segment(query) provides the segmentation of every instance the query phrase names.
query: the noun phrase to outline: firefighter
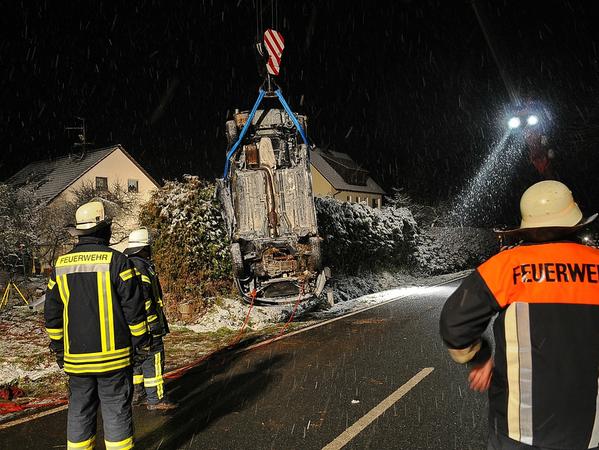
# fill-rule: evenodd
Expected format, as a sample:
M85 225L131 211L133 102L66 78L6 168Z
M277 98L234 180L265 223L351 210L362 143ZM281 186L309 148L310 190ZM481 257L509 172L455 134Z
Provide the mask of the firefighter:
M151 337L150 350L145 360L136 361L133 371L134 395L134 403L140 404L144 402L149 410L169 410L177 407L176 403L170 402L165 394L163 375L164 369L164 349L163 338L169 331L168 323L163 310L162 289L154 266L151 261L151 242L149 233L146 227L132 231L129 237L128 246L124 252L129 258L141 283L148 325Z
M58 258L50 276L45 299L45 326L51 340L50 348L54 351L58 364L69 376L69 400L67 434L67 449L93 449L95 445L97 410L101 406L106 449L121 450L133 448L133 429L131 403L133 390L132 383L132 358L136 352L142 355L149 350L149 337L141 287L130 262L123 254L108 247L111 234L111 220L107 218L102 201L93 201L80 206L76 212L76 225L69 228L71 234L78 237L78 243L70 252Z
M446 301L440 319L440 333L455 362L472 364L469 376L470 388L481 392L489 389L489 449L582 449L599 448L599 414L598 391L599 363L599 250L576 242L575 233L596 219L597 213L585 220L568 187L559 182L547 179L528 188L521 197L520 206L522 218L520 228L505 233L524 241L520 244L496 254L477 268ZM495 357L483 334L494 315Z

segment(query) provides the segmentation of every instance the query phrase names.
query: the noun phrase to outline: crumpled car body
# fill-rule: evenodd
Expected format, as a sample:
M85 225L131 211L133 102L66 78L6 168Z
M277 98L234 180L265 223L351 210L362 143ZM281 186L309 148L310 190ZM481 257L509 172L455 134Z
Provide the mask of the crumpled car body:
M225 178L217 180L217 193L222 206L222 212L231 243L230 248L235 282L244 298L249 301L253 296L256 302L266 304L283 304L306 300L320 295L325 285L328 272L321 267L320 239L318 232L311 177L308 146L303 143L297 130L285 110L272 108L257 111L236 153L232 156L230 169ZM248 113L235 113L234 120L228 121L226 125L229 147L237 141L240 131L248 119ZM305 130L306 117L296 116Z

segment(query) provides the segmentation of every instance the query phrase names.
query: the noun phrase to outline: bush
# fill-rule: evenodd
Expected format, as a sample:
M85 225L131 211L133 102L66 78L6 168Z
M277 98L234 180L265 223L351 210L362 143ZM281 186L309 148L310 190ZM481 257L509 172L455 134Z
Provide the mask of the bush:
M37 246L40 240L38 233L39 228L42 223L40 214L43 208L42 202L36 199L32 190L25 188L14 188L4 184L0 184L0 266L8 262L12 255L21 253L24 250L29 251Z
M143 206L140 215L140 223L152 230L154 238L153 247L153 257L164 288L167 293L167 305L172 312L177 304L189 302L201 302L194 309L201 309L205 306L202 298L231 293L232 285L230 280L231 266L228 242L218 203L214 198L214 185L201 180L197 177L186 175L182 181L167 181L161 190L156 191L148 203Z
M463 227L436 227L428 229L418 237L418 245L412 257L415 272L421 275L434 275L450 273L475 268L498 251L498 244L493 233L487 229Z
M323 251L324 264L349 272L353 272L365 268L400 267L408 262L410 256L415 250L417 230L417 224L410 211L403 207L394 207L372 208L365 205L341 202L331 198L316 198L316 206L319 231L324 240Z

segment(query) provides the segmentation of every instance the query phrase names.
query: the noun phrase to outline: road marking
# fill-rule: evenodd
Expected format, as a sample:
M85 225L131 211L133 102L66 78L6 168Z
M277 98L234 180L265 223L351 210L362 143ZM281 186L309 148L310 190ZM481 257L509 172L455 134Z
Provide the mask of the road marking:
M330 443L321 450L338 450L342 448L346 445L362 431L413 388L428 375L433 372L434 368L428 368L423 369L393 393L382 401L365 415L356 422Z
M369 306L363 308L340 316L317 323L282 335L270 341L272 343L312 329L317 328L354 315L388 304L401 299L415 295L416 294L407 294ZM68 405L64 405L59 407L50 409L36 414L28 415L23 418L8 421L0 424L0 430L4 429L42 417L48 415L62 411L67 409ZM456 277L431 286L425 286L426 290L442 286L459 280L465 278L468 274ZM234 355L248 351L265 343L263 341L250 346L242 348L232 353ZM167 378L170 373L175 372L180 369L175 369L162 375Z

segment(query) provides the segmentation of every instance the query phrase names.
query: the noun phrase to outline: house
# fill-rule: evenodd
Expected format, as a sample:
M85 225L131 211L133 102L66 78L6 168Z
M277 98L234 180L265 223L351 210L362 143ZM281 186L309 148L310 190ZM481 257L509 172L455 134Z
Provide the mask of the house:
M387 193L370 177L369 172L352 160L350 156L344 153L316 148L311 153L311 168L313 187L313 192L316 197L331 197L343 201L366 204L372 207L381 207L382 201L382 196Z
M149 200L152 191L159 189L159 185L121 145L115 145L109 147L91 150L78 154L72 154L52 160L42 160L31 163L9 178L6 183L16 188L23 187L31 188L37 197L44 201L47 207L57 207L75 200L77 192L86 187L95 189L97 193L112 190L116 185L120 186L120 190L127 193L132 205L130 210L134 211L120 222L123 234L137 227L137 213L139 206ZM126 240L122 240L113 247L119 250L126 248ZM64 219L74 221L74 217Z

